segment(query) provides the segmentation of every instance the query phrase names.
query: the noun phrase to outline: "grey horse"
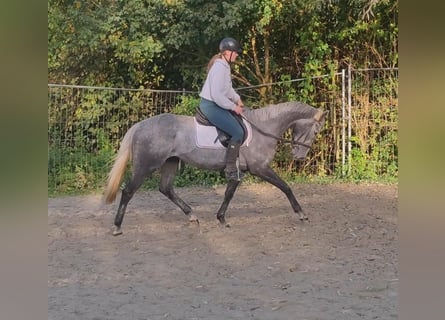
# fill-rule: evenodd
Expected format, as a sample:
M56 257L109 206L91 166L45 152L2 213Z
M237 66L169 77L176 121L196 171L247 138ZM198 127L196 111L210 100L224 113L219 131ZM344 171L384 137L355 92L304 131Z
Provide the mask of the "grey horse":
M224 170L226 149L210 149L198 147L195 138L195 122L194 117L165 113L141 121L133 125L126 133L122 141L113 166L109 173L104 195L105 203L112 203L115 199L129 161L132 161L132 175L123 190L114 223L115 227L113 234L118 235L122 233L121 226L128 203L147 177L151 175L155 170L160 169L160 180L159 191L166 196L181 209L192 220L198 221L196 217L191 214L192 208L176 194L173 188L174 181L180 160L198 168L213 170ZM269 165L273 159L278 141L289 142L292 146L292 154L295 159L301 159L305 158L317 134L324 125L326 113L321 110L300 102L287 102L268 106L258 109L246 109L243 113L243 118L252 125L252 135L249 144L241 147L239 157L240 170L261 178L280 189L287 197L294 211L303 221L307 218L295 197L289 185L276 174ZM225 224L225 213L240 181L229 181L226 188L224 199L217 213L217 218L221 224ZM292 140L287 140L280 138L289 127L292 131Z

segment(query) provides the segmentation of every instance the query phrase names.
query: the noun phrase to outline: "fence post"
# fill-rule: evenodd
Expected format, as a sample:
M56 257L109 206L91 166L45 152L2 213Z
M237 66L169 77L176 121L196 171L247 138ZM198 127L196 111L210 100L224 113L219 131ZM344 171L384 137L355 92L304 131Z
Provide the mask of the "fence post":
M352 127L352 106L351 108L352 102L352 88L351 65L348 65L348 77L347 75L348 83L348 113L347 117L348 121L348 139L347 137L348 145L348 174L352 173L351 172L351 159L352 155L351 151L352 147L351 143L351 139L352 133L351 135Z
M341 132L342 138L342 162L341 174L343 178L345 175L345 162L346 156L345 158L346 146L346 135L345 118L346 98L346 89L345 85L346 81L346 73L344 68L341 72L342 76L342 134Z

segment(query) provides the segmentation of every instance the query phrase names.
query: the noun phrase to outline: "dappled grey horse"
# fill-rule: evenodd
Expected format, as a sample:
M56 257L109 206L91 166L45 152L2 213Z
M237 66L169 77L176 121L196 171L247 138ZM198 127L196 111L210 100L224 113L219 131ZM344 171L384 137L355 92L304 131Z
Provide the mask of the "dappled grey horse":
M146 119L135 124L126 132L112 168L108 177L108 181L104 194L105 203L112 203L115 199L127 166L128 162L132 160L132 175L122 191L119 207L114 222L115 226L114 235L122 234L121 226L128 203L147 177L151 175L155 170L160 169L160 181L159 190L181 209L192 220L198 221L195 216L191 214L192 208L175 193L173 186L180 160L197 168L215 170L224 170L226 149L211 149L198 147L196 143L196 133L194 117L170 114L166 113ZM287 102L252 110L247 109L243 112L243 116L252 126L252 135L248 145L243 145L240 150L239 161L240 170L261 178L280 189L287 197L295 213L299 214L301 220L307 219L288 184L284 181L268 166L273 159L278 141L289 142L292 146L292 154L295 159L301 159L305 158L317 134L323 126L327 112L315 108L300 102ZM217 213L217 218L221 224L225 224L225 213L240 181L229 181L226 188L224 199ZM292 132L292 140L286 140L281 138L285 131L290 128Z

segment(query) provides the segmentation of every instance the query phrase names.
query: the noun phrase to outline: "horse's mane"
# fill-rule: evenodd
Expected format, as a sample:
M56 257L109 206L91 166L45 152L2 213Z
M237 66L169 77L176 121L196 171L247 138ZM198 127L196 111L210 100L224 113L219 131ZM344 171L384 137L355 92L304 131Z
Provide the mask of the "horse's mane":
M304 103L295 101L290 101L292 102L287 102L276 104L267 105L264 107L257 109L251 109L250 111L252 115L257 118L261 121L265 121L275 117L277 115L281 115L284 113L291 113L300 112L302 118L309 118L313 116L316 110L316 109Z

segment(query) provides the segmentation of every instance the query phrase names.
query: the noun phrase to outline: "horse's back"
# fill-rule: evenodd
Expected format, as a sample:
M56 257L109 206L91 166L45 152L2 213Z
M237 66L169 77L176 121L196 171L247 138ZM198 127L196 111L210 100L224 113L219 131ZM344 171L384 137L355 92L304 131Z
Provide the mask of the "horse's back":
M134 142L137 144L155 146L155 145L164 147L168 146L177 147L181 145L188 145L189 141L193 141L194 124L193 117L168 113L164 113L143 120L137 123L138 128L136 129Z
M193 117L181 115L177 115L170 113L163 113L143 120L138 123L139 127L139 130L146 131L153 131L156 133L167 132L171 131L184 129L188 129L192 128L193 122Z

